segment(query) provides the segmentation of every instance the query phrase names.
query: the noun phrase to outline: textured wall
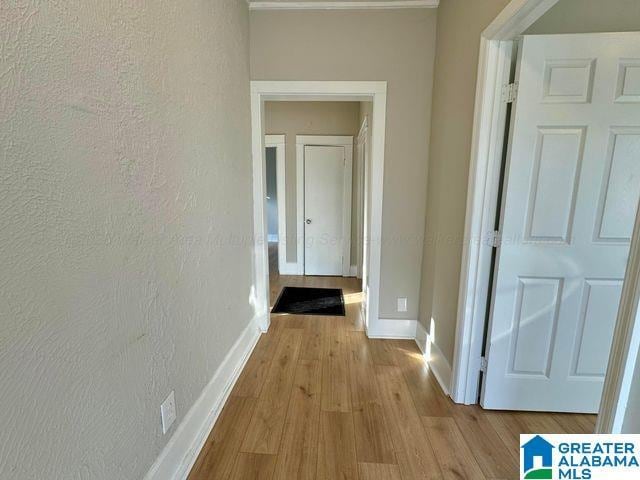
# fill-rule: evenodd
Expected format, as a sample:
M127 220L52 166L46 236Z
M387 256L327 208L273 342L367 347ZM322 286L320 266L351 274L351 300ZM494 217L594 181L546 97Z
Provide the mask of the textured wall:
M296 135L338 135L357 136L359 129L359 114L360 108L358 102L265 102L265 134L284 134L286 143L285 150L285 166L287 233L287 261L296 263L297 247L296 241L297 233L296 217L297 213L296 148ZM351 263L354 266L357 262L356 210L355 191L355 177L353 177L352 200Z
M381 242L380 316L384 318L417 319L424 231L431 101L437 9L400 9L396 10L310 11L252 11L250 17L251 47L251 76L253 80L374 80L388 82L382 229L382 239L371 239ZM408 297L408 312L397 312L396 297Z
M251 317L251 247L238 239L252 235L249 99L248 18L246 3L236 0L190 0L118 1L112 0L0 1L0 412L0 479L141 479L168 439L161 431L158 405L175 388L179 424Z

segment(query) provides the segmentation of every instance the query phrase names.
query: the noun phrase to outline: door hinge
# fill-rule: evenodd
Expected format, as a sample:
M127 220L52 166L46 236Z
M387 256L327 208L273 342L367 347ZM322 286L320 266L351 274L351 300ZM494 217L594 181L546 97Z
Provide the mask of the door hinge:
M488 245L494 248L498 248L501 244L501 235L499 231L495 230L491 232L490 231L488 241Z
M486 373L487 369L487 361L486 357L481 357L480 362L480 371Z
M518 83L514 82L503 86L502 93L502 101L505 103L512 103L516 100L517 96L518 88Z

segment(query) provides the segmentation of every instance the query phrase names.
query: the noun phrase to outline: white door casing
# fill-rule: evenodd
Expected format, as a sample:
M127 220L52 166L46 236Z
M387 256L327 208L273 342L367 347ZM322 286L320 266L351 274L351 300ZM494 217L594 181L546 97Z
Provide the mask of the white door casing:
M286 151L285 144L285 135L279 134L277 135L265 135L265 148L272 147L276 149L277 200L278 222L278 268L280 274L289 274L293 272L292 267L296 266L295 264L290 266L287 262L287 239L286 216L286 180L285 155Z
M529 36L524 39L518 79L519 88L514 117L501 226L502 241L498 251L487 353L489 359L480 402L485 408L594 413L598 411L624 275L640 188L640 34L582 34Z
M357 191L356 197L358 202L357 209L357 237L356 274L357 278L362 279L365 286L366 278L364 274L365 253L366 211L366 203L365 198L367 194L366 170L368 143L367 134L368 136L368 120L366 115L363 121L357 138L356 149L356 153Z
M255 321L264 332L269 328L269 283L268 250L264 238L266 230L266 221L264 195L265 190L264 127L264 111L265 101L282 101L301 100L324 101L371 101L373 109L371 117L370 174L370 194L367 198L370 224L368 234L370 238L379 239L382 235L382 217L385 139L386 125L386 103L387 81L259 81L251 80L251 132L253 187L253 224L254 230L253 253L253 283L250 295L250 302L253 308ZM379 313L379 303L381 256L381 242L374 241L369 244L367 260L368 264L368 288L364 299L365 307L364 323L367 334L374 335L380 330ZM296 136L296 158L301 148L298 142L300 136ZM296 234L298 240L302 235Z

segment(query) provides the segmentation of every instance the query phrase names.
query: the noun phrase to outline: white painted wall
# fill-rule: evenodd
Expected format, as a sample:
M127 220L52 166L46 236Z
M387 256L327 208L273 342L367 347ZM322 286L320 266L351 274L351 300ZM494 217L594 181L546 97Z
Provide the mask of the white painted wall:
M29 0L0 3L0 356L0 479L141 479L176 428L162 436L158 405L175 389L179 424L253 315L251 304L252 259L250 242L238 241L252 236L252 206L249 101L248 13L246 3L238 0L141 2L126 0L47 2Z

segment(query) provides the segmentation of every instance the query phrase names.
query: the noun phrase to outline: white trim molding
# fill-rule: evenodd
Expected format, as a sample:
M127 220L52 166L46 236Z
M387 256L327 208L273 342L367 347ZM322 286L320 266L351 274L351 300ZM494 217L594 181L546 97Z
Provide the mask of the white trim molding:
M351 275L350 261L351 243L351 205L353 141L353 136L305 135L296 135L296 168L297 178L296 185L297 207L297 233L298 243L297 258L299 275L305 274L304 261L305 235L304 210L304 146L340 146L344 148L344 156L345 160L343 188L343 217L342 226L343 232L342 259L342 275L346 277Z
M363 269L365 254L364 236L365 226L365 199L367 195L366 188L366 166L368 158L368 116L365 115L358 134L356 138L354 155L356 178L356 206L356 270L354 276L361 279L363 278Z
M375 328L369 328L366 335L370 338L387 339L415 339L416 337L417 320L413 319L384 319L380 318L376 323Z
M186 414L160 454L145 476L144 480L185 480L194 464L230 393L256 344L260 336L261 319L253 319L240 335L238 339L231 348L208 384L204 388L200 396Z
M378 323L381 253L383 192L387 81L251 81L251 107L254 219L254 288L252 300L256 311L262 314L264 331L269 327L269 278L267 245L265 241L266 223L264 193L265 189L264 160L264 101L371 101L373 105L371 136L371 193L369 203L370 223L367 241L369 262L368 267L368 280L365 311L365 323L367 330L375 331Z
M372 0L352 1L346 0L318 1L314 0L300 1L294 1L284 0L280 1L258 0L249 0L249 10L346 10L369 9L392 9L415 8L437 8L440 0Z
M288 269L287 260L286 195L286 142L284 134L272 135L265 135L265 148L270 147L276 148L277 205L278 219L278 232L276 240L278 243L278 268L280 274L286 274L282 272ZM268 242L275 241L268 235Z
M452 375L452 368L444 355L422 324L418 320L417 324L415 341L423 355L425 361L434 375L445 394L450 395Z

